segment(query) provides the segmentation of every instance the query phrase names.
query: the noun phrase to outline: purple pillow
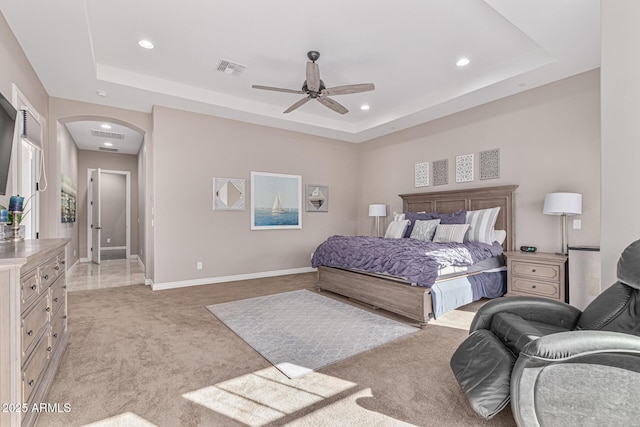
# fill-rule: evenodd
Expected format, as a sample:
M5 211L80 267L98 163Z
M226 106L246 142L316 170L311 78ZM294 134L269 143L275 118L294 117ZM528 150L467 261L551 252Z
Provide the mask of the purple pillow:
M467 214L466 210L459 210L459 211L452 213L447 214L435 213L434 219L440 219L442 224L466 224L466 214Z
M406 238L410 237L412 231L416 220L428 220L435 219L439 218L438 213L432 212L424 212L420 213L410 212L405 212L405 219L410 221L406 231L405 232L404 237ZM465 222L466 216L463 222Z

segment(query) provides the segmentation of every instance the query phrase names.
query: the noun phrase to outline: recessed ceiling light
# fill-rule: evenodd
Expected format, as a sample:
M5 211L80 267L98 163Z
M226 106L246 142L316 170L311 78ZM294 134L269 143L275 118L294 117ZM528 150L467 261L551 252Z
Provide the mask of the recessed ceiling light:
M97 95L102 97L106 97L108 94L108 92L107 91L99 90L95 92L97 93Z
M110 142L104 142L104 146L110 147L114 145Z
M360 107L362 111L363 110L369 110L370 108L370 106L366 104L365 104Z
M146 49L153 49L154 47L153 43L152 42L148 40L143 39L138 42L139 46L140 46Z
M107 124L103 124L100 126L104 129L111 129L111 126Z
M456 63L456 64L458 67L462 67L467 65L471 62L470 61L468 58L462 57Z

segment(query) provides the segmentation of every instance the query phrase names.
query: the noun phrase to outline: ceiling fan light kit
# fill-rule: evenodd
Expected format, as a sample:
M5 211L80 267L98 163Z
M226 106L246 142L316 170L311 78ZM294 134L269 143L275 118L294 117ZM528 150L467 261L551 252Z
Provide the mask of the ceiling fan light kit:
M306 65L306 79L303 84L301 90L296 90L266 86L256 85L252 85L252 88L256 89L307 95L284 111L285 114L290 112L300 107L312 99L316 99L323 105L340 114L346 114L348 109L328 96L351 94L375 90L374 83L369 83L355 84L326 88L325 84L320 78L319 68L316 62L320 56L319 51L310 51L306 54L309 60Z

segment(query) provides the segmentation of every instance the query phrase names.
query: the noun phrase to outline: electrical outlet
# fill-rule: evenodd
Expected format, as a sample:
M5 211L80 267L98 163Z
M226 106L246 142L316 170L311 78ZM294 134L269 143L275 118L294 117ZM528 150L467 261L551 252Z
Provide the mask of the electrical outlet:
M76 256L76 251L74 248L73 255L75 258Z
M579 219L574 219L573 222L573 229L581 229L581 220Z
M197 270L201 270L203 267L203 263L199 261L199 262L196 263L196 268Z
M109 238L107 238L107 243L111 243L111 239Z

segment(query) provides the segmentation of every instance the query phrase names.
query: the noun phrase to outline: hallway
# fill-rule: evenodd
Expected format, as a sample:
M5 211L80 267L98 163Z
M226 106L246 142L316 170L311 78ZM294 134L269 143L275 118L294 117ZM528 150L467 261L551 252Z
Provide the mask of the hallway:
M137 260L130 260L120 259L118 260L104 260L100 265L88 262L86 263L78 263L67 277L67 287L70 292L81 290L98 289L125 286L140 284L145 284L144 273Z

